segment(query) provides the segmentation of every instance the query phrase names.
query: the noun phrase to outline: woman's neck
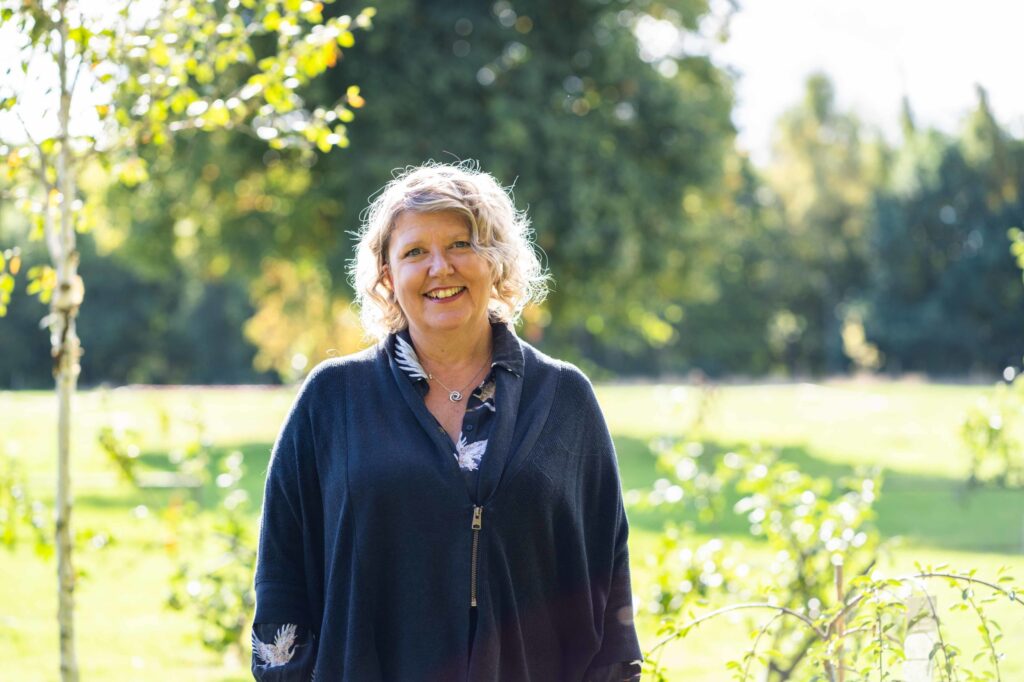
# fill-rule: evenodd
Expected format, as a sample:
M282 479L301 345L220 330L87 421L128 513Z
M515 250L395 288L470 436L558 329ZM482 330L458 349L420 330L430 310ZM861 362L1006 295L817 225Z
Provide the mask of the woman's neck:
M492 334L490 324L486 319L481 329L475 333L468 333L464 330L449 332L426 332L410 326L409 333L418 358L428 372L458 373L462 370L472 369L477 370L490 361L492 352Z

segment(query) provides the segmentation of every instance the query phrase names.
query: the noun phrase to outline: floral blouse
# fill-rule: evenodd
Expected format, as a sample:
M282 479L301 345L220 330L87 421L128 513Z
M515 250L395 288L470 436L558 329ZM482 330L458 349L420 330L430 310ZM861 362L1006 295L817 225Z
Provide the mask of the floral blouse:
M498 407L495 403L496 372L501 370L522 376L522 360L515 352L515 340L505 325L494 325L493 356L490 371L467 397L459 442L452 444L452 454L458 463L471 496L475 494L480 464L495 422L494 417ZM276 682L304 681L312 679L316 655L315 636L304 628L291 624L258 623L253 625L252 642L252 672L257 682ZM389 338L388 349L424 399L430 389L430 381L415 352L406 329ZM639 682L641 673L640 661L616 663L599 669L593 669L585 682Z

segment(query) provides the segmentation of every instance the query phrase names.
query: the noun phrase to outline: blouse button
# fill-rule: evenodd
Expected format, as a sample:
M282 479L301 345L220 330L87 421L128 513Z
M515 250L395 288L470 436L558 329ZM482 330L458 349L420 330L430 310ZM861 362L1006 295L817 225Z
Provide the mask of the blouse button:
M464 430L467 431L472 431L474 430L474 426L472 424L468 424L464 426Z

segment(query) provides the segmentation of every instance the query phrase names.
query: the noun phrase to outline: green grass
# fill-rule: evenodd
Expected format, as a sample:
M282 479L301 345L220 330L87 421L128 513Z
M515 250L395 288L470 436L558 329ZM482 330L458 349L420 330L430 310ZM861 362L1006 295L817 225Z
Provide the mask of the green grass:
M164 511L175 492L161 489L136 490L121 480L94 442L98 427L119 418L140 431L144 466L156 470L167 467L167 452L189 440L188 414L200 413L217 457L237 448L245 454L246 475L243 482L257 510L268 452L295 389L183 389L90 391L78 395L75 420L74 487L77 503L74 528L108 534L113 540L104 547L90 547L76 554L77 567L86 573L78 585L78 654L84 680L205 680L221 682L249 679L247 662L206 653L188 616L164 608L169 576L188 547L183 547L174 522ZM885 467L885 482L877 509L882 533L903 538L884 570L893 574L912 569L913 561L977 568L982 576L1008 564L1017 577L1024 577L1024 492L997 491L963 492L966 460L958 441L959 420L966 409L988 390L984 387L881 382L731 386L717 390L702 432L717 447L730 448L756 442L781 449L782 456L814 475L842 476L865 464ZM13 552L0 551L0 680L57 680L57 641L54 561L37 559L27 543ZM598 391L619 451L624 488L648 487L659 475L648 442L657 435L682 433L697 397L695 389L656 385L600 386ZM32 495L47 500L52 497L56 402L50 393L0 393L0 448L16 449L28 473ZM740 657L749 641L737 623L721 618L667 649L664 658L679 680L724 680L726 660ZM666 512L633 511L631 545L637 601L648 593L648 563ZM996 611L1007 642L1024 642L1024 609ZM1002 668L1004 680L1024 679L1024 653L1009 647ZM965 618L954 627L969 652L977 644L976 624ZM202 496L208 508L197 518L177 522L209 523L217 494L210 489ZM742 538L744 525L733 521L714 529L720 534ZM654 642L652 622L640 624L645 646ZM171 415L172 428L165 431L160 412Z

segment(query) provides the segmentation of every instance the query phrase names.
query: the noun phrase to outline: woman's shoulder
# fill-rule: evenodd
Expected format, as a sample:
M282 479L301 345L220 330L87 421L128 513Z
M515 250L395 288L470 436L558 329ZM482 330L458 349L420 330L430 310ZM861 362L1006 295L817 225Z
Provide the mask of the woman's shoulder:
M590 380L582 370L571 362L556 358L545 353L524 341L520 340L526 361L527 370L557 376L559 393L565 392L578 397L587 397L595 395Z
M328 358L318 363L309 373L303 383L299 394L314 394L323 390L337 390L338 386L355 385L372 373L383 352L378 344L345 356Z

